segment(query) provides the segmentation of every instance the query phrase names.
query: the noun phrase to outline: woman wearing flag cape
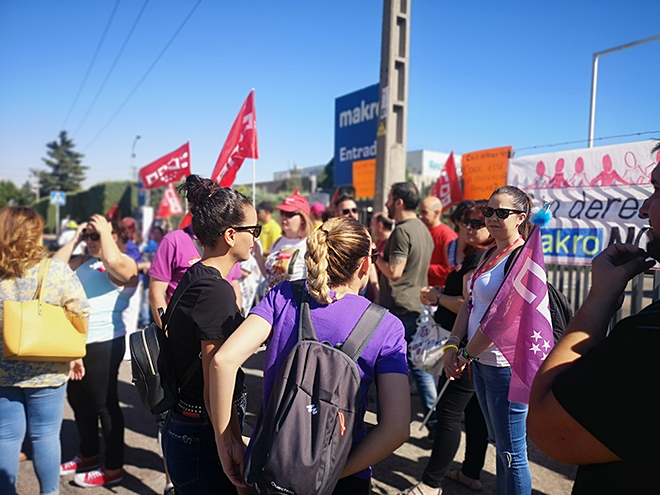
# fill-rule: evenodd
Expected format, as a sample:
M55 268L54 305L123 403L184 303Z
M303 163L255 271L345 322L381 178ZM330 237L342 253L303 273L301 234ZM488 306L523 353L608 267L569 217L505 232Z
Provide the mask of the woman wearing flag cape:
M528 405L508 399L512 373L511 366L498 347L484 333L481 326L482 320L506 277L506 260L523 245L532 228L529 218L533 204L531 199L524 191L512 186L504 186L494 191L483 211L486 221L486 227L496 242L495 248L487 250L468 283L468 296L459 313L445 351L445 374L451 378L458 378L464 372L472 373L476 392L487 423L490 440L495 443L497 454L497 495L521 495L531 493L531 477L527 458L526 437L526 420ZM459 350L458 345L467 332L469 344Z

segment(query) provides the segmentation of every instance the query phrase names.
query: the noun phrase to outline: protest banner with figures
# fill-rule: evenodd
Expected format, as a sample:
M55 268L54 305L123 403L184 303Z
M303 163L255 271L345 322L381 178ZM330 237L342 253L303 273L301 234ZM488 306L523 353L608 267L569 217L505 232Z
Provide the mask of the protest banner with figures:
M590 265L593 258L609 245L618 242L629 242L644 248L646 244L645 232L648 227L648 220L638 218L638 211L644 201L651 194L650 175L660 156L650 156L655 141L645 141L635 143L550 153L517 158L510 161L506 183L519 187L529 193L538 207L545 202L550 204L554 219L541 231L545 263L581 265Z

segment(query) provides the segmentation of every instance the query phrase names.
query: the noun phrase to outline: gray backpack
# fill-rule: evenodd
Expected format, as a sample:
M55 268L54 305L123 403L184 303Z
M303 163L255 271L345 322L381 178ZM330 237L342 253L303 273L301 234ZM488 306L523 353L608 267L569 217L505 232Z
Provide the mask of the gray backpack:
M323 495L332 493L352 447L354 434L362 425L363 412L360 406L360 374L356 361L377 329L387 310L373 303L367 308L345 342L334 347L326 342L319 342L312 323L305 280L291 282L294 294L299 307L298 342L287 357L274 383L266 409L255 428L252 441L245 456L244 475L246 483L254 494Z

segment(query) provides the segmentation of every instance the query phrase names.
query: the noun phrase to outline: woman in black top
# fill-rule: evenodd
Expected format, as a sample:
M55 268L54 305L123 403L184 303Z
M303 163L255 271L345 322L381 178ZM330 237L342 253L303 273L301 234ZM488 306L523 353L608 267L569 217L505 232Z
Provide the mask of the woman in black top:
M445 391L437 406L438 423L431 456L422 476L422 482L401 493L419 495L441 493L441 479L445 477L458 481L473 490L480 490L482 486L479 480L488 443L486 424L474 391L474 386L468 373L464 373L459 379L452 381ZM451 330L467 292L467 282L475 269L484 249L492 245L494 241L486 228L481 208L487 205L486 201L471 202L464 211L464 217L453 220L459 222L459 243L465 246L463 253L456 253L454 270L447 277L445 287L427 287L421 290L421 299L426 304L438 305L434 315L435 321L446 329ZM447 471L457 452L461 434L461 420L465 412L465 425L467 438L465 459L461 469ZM438 390L442 388L447 379L443 373L439 378ZM452 341L447 343L457 345Z
M180 392L178 405L168 412L163 429L163 448L168 470L177 495L213 493L236 493L236 489L224 474L218 457L211 420L207 412L209 365L214 354L243 320L231 285L224 279L236 262L247 260L261 228L257 223L256 211L249 200L237 191L222 187L210 180L191 175L179 189L186 191L191 208L193 230L203 248L202 259L187 270L172 297L173 302L182 294L173 313L165 315L164 320L171 345L172 363L177 379L181 378L194 363L200 363L191 380ZM231 426L237 438L242 439L235 408ZM235 389L242 391L242 378Z

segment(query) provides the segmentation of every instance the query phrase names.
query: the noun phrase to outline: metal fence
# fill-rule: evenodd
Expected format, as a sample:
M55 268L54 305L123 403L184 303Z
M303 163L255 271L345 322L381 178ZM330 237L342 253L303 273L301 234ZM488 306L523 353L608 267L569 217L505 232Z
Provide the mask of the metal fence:
M591 286L591 266L564 265L548 264L546 268L548 281L567 297L574 311L578 310L586 298ZM652 302L660 299L660 270L653 270L639 275L629 282L626 291L623 305L616 313L612 324L626 316L637 313L643 308Z

